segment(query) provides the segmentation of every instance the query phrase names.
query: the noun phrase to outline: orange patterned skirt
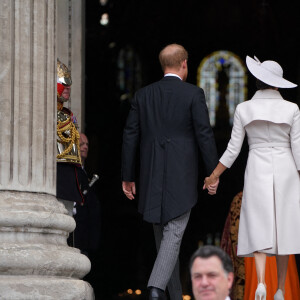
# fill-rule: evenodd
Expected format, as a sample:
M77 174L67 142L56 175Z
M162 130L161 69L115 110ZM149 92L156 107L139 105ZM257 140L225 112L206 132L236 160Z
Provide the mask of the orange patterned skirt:
M300 292L298 274L294 255L290 255L285 286L285 290L284 300L293 300L300 299ZM244 300L255 299L255 293L257 286L257 278L256 271L255 262L253 257L245 257L245 281ZM277 277L276 260L275 255L271 257L267 257L265 274L267 290L267 296L266 300L273 300L275 294L277 290Z

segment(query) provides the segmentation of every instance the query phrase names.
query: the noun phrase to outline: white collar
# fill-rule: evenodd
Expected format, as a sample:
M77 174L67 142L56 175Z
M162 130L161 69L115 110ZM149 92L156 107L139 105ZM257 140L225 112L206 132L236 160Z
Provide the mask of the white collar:
M165 77L169 76L173 76L178 77L181 81L182 79L179 75L172 73L167 73L163 76Z
M256 99L256 98L260 99L264 98L273 99L283 99L279 91L272 89L267 89L263 90L260 90L256 91L256 92L252 98L252 99Z
M225 300L230 300L229 296L227 296Z

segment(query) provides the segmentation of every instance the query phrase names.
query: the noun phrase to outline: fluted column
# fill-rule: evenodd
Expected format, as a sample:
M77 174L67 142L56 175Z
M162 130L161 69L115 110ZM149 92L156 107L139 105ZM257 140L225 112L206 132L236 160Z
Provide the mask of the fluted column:
M80 254L78 249L68 247L66 240L69 232L73 231L75 227L74 219L69 217L63 205L57 201L55 196L56 190L56 0L0 0L0 124L0 287L0 299L93 299L93 293L90 285L79 279L90 271L90 263L86 256Z
M86 0L58 0L57 5L57 56L61 62L62 62L71 70L72 76L71 98L64 106L71 110L76 118L81 132L84 132L85 120L84 122L85 97L84 93L85 81L84 73L85 63L85 52L85 4Z

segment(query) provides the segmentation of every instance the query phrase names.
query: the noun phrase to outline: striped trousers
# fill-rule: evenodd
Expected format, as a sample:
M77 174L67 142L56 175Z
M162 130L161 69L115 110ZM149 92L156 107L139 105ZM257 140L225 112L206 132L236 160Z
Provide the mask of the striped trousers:
M154 224L153 226L156 245L158 253L148 283L148 287L156 287L165 290L167 286L171 300L182 300L182 291L180 279L179 266L179 259L178 259L182 238L188 222L190 214L190 210L188 212L170 221L164 225L160 225Z

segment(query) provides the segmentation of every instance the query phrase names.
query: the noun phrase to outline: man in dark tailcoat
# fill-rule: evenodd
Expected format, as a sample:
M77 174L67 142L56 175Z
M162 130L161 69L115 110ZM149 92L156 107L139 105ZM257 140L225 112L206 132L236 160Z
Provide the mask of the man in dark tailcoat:
M149 299L155 300L166 299L165 290L167 285L171 300L182 300L182 293L179 275L179 267L178 256L183 235L189 219L191 208L196 204L198 196L197 190L198 182L198 150L200 150L208 175L212 172L218 162L218 158L213 133L210 125L204 93L202 89L185 82L188 72L187 60L189 53L180 45L172 44L167 46L160 52L159 57L164 74L164 78L157 82L143 88L137 92L133 100L124 131L122 157L122 185L125 195L132 200L136 192L135 173L136 149L140 146L139 212L143 214L144 220L153 224L154 232L158 253L148 284L150 291Z

